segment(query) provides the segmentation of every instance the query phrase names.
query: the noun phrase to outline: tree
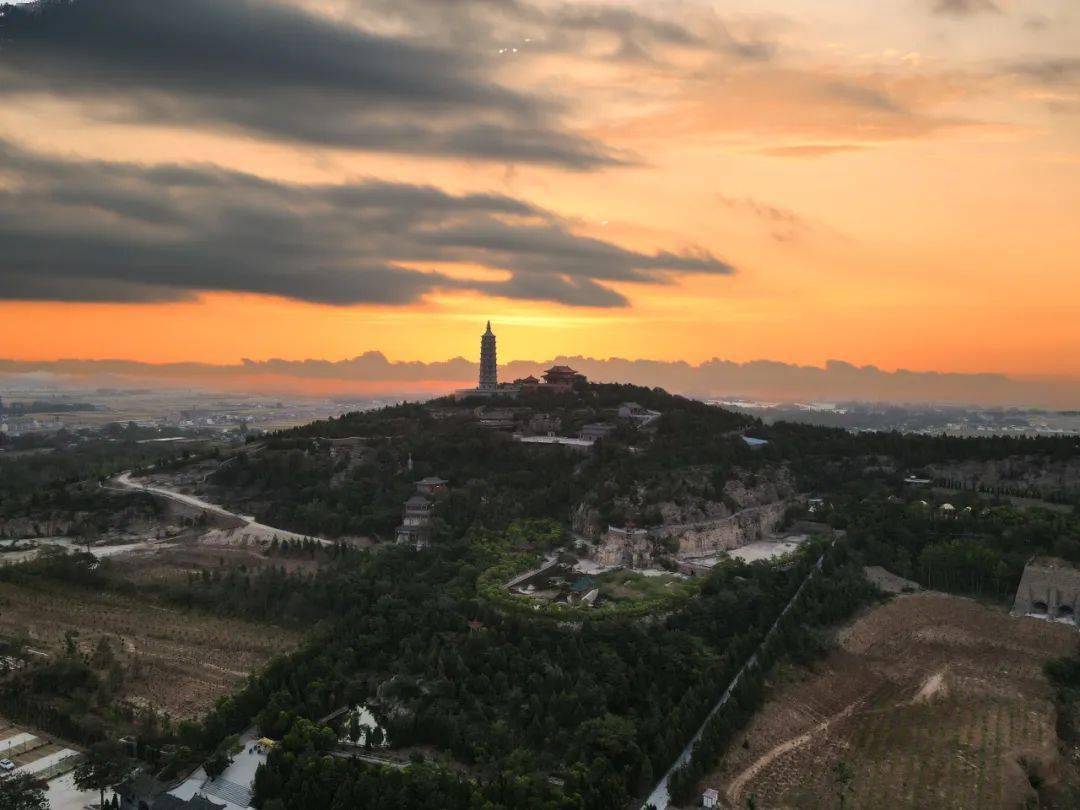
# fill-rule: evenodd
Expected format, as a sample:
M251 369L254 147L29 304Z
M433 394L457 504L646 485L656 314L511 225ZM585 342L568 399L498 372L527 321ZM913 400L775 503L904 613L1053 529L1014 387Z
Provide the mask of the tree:
M28 775L2 774L0 778L0 810L48 810L49 804L41 783Z
M242 750L242 746L237 735L231 735L220 742L214 753L204 764L204 769L211 780L218 778L228 767L232 762L235 754Z
M130 764L126 755L119 744L111 741L105 741L92 746L86 757L77 767L74 772L75 786L82 790L100 790L100 806L104 807L105 801L104 794L106 789L111 787L123 780L129 770Z
M847 806L847 800L851 791L854 774L850 766L842 760L837 762L832 771L834 786L835 791L839 801L839 805L842 810Z

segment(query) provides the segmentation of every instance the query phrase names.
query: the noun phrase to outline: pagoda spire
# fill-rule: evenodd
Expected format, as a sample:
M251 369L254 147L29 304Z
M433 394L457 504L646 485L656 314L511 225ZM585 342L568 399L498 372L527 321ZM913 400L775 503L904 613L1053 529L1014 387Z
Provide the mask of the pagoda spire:
M486 390L493 390L498 388L497 375L496 344L496 338L491 328L490 320L488 321L486 332L481 338L479 389Z

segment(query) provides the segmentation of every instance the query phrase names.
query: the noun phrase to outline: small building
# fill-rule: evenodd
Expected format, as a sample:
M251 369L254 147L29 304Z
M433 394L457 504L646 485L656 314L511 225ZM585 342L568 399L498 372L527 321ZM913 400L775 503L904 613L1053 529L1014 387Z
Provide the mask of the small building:
M627 419L636 423L638 427L644 427L658 419L662 414L657 411L644 408L636 402L627 402L620 405L617 412L618 418Z
M742 439L745 444L752 449L761 449L769 444L768 440L747 436L743 436Z
M1077 612L1080 608L1080 570L1064 560L1051 557L1033 557L1025 567L1015 598L1012 612L1013 616L1026 616L1076 625Z
M407 544L412 545L418 550L426 547L430 542L434 509L434 504L426 497L418 493L407 500L404 506L403 521L396 531L396 542L400 544Z
M702 806L706 808L714 808L718 806L719 794L717 790L710 787L703 792L701 802Z
M436 495L446 493L448 486L448 481L434 476L430 476L417 481L416 485L418 493L426 495Z

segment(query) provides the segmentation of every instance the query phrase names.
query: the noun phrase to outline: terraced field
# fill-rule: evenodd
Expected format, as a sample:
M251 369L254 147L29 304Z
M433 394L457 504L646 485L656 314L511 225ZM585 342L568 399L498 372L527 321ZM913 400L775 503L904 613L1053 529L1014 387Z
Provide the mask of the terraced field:
M1035 784L1043 787L1042 806L1052 805L1054 783L1075 763L1064 762L1058 752L1052 692L1041 671L1042 661L1073 651L1080 637L1073 627L1011 617L1004 611L935 592L900 597L867 613L841 634L840 647L815 669L779 688L720 766L700 786L718 788L728 807L744 807L752 794L759 807L838 807L841 793L848 808L1014 808L1036 799ZM851 779L837 776L846 769Z

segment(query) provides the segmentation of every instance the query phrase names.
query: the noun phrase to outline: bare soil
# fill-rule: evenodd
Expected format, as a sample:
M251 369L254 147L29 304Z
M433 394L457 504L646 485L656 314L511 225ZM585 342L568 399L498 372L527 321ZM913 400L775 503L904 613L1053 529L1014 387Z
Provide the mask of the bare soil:
M839 634L839 647L811 671L779 688L719 766L699 787L717 787L727 807L744 807L752 793L759 807L840 807L839 788L834 769L843 761L853 774L844 805L856 808L1017 808L1039 799L1027 774L1035 769L1043 780L1053 781L1067 765L1059 758L1051 688L1042 673L1043 661L1073 652L1080 638L1075 628L1007 615L1005 610L938 593L927 592L899 597L868 612Z
M248 674L263 666L272 656L297 646L301 639L297 633L268 625L203 615L112 593L99 593L60 584L41 588L0 582L0 636L29 638L31 647L55 656L62 653L67 630L77 631L79 648L89 654L102 636L108 636L126 674L123 697L136 705L148 705L178 718L192 717L208 710L218 697L233 693Z

